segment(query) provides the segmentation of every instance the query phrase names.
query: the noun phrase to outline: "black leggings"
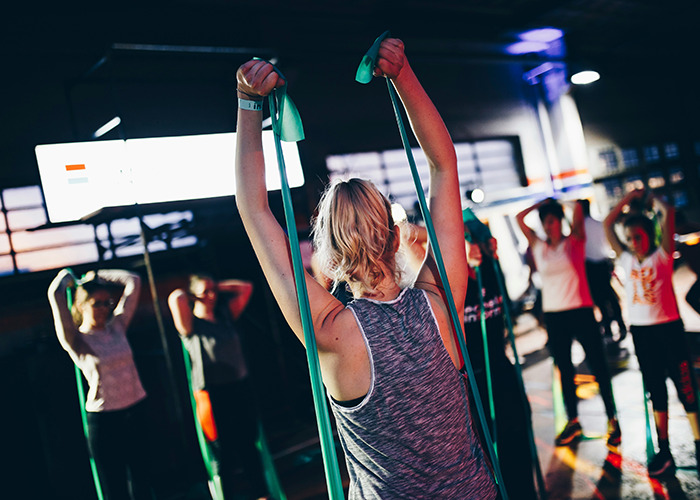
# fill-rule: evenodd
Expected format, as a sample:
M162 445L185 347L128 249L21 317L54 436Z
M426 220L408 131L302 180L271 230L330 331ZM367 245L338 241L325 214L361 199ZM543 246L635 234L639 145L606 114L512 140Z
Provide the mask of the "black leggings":
M225 498L234 498L238 495L248 498L258 498L268 493L260 455L256 446L258 434L258 416L256 399L249 378L228 384L207 386L218 433L218 440L212 444L215 458L218 462ZM237 467L241 467L244 473L241 477L236 475ZM243 479L246 484L240 484Z
M612 337L611 322L615 321L618 325L621 335L626 334L626 328L622 316L619 298L616 293L611 284L611 265L609 261L598 262L586 261L586 272L589 283L591 295L594 302L601 312L604 335L608 337Z
M684 337L684 328L681 320L668 323L646 326L631 326L631 331L633 338L635 349L644 382L651 399L654 410L658 412L668 412L668 393L665 378L670 377L675 385L678 396L684 407L686 412L697 412L698 408L696 396L697 390L697 383L694 373L688 347Z
M149 462L146 426L146 403L142 401L133 406L123 410L96 412L87 412L89 434L88 445L96 465L104 500L152 499L149 483ZM131 486L131 495L129 491L129 482Z
M612 390L611 379L601 337L595 319L592 308L581 308L565 311L544 313L548 336L548 347L553 358L560 371L562 391L567 414L570 420L578 417L578 400L574 378L575 370L572 362L571 353L572 342L575 338L582 346L586 355L586 361L597 381L609 420L617 415Z

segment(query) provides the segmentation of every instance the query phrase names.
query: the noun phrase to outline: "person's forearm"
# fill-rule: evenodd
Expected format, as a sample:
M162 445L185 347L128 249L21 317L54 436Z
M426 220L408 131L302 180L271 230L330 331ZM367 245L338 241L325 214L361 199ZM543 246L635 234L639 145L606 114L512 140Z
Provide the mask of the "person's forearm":
M612 227L616 223L623 211L626 206L628 206L632 198L632 192L630 192L619 201L611 210L604 220L604 225Z
M97 278L112 283L119 285L133 289L137 281L141 281L139 275L131 271L116 269L99 269L96 273Z
M228 293L240 293L252 289L253 286L251 282L243 280L237 279L228 279L217 282L217 287L219 292Z
M236 161L236 201L241 213L241 217L247 217L261 211L269 210L265 177L265 173L262 140L262 111L257 111L238 109Z
M57 338L64 348L72 346L76 332L76 328L67 303L66 290L69 285L74 279L70 271L64 269L59 272L50 285L48 291L48 298L52 311Z

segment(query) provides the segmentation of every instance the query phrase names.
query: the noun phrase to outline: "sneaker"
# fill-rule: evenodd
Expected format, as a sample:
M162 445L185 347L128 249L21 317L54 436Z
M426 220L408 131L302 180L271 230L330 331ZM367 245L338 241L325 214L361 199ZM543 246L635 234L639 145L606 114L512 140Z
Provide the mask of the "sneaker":
M607 446L611 448L616 448L620 446L621 442L621 432L619 424L616 419L611 419L608 425L607 442Z
M655 455L648 465L648 473L649 477L658 477L666 474L675 472L676 466L670 451L666 450L662 450Z
M555 440L555 446L565 446L581 438L582 434L582 428L578 420L574 420L568 422L564 429Z

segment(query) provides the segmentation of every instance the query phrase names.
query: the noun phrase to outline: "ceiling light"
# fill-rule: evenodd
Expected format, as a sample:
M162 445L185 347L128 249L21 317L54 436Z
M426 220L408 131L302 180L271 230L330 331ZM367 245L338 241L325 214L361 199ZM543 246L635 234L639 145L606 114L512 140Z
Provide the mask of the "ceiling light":
M479 188L475 188L475 189L467 191L467 195L470 199L473 202L478 204L483 202L485 198L485 194L483 190Z
M550 43L563 37L563 33L562 30L555 28L539 28L520 33L518 36L521 40L526 41L535 42Z
M523 54L544 52L549 48L549 44L545 42L533 41L521 41L508 45L505 50L509 53L515 55L519 55Z
M590 70L586 70L577 73L571 76L571 83L578 85L583 85L592 83L600 79L600 75L598 72Z
M117 116L112 119L97 129L93 134L93 138L98 138L104 135L116 127L122 122L119 116Z

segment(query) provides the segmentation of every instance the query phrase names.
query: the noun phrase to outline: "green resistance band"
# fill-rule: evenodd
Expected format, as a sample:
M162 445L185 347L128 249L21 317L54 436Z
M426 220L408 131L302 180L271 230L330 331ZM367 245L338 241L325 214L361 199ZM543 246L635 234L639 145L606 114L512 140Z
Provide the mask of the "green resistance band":
M183 356L187 380L188 391L195 424L195 428L201 453L209 480L209 484L210 492L214 500L224 500L222 485L218 469L218 463L213 459L211 450L205 436L197 415L196 408L196 403L191 382L191 363L188 350L182 342Z
M191 406L195 423L195 428L202 456L209 479L210 492L215 500L224 500L222 485L217 461L213 459L211 448L205 436L197 415L195 398L191 382L191 363L186 346L182 342L183 355ZM275 500L288 500L279 480L274 463L269 450L262 423L258 419L256 446L258 450L268 490Z
M493 394L492 377L489 354L488 339L486 324L484 299L482 293L483 287L481 269L477 266L475 269L479 291L480 315L480 323L484 347L485 367L490 414L492 422L492 436L494 448L497 455L497 427Z
M259 419L258 424L258 437L256 442L256 446L259 452L263 467L264 474L268 489L272 496L276 500L287 500L287 498L277 474L273 459L270 453L262 423Z
M524 383L523 375L515 340L512 318L510 312L510 303L505 285L505 281L502 269L498 261L494 258L493 263L497 278L501 295L504 299L503 309L506 322L509 340L515 361L515 366L520 389L520 393L525 408L529 407L529 403ZM528 438L530 444L531 456L536 475L538 486L539 496L541 500L546 500L548 496L542 472L532 426L531 413L528 413L529 424L527 427Z
M344 495L326 400L318 356L316 341L311 316L310 307L294 214L282 148L281 141L294 142L304 139L302 123L296 107L287 94L286 78L285 85L274 90L268 99L274 134L276 152L281 183L281 190L288 236L301 319L305 342L314 405L329 496L330 500L343 499ZM284 78L281 72L275 68L278 74Z
M646 450L647 460L647 464L650 464L655 454L655 449L652 432L652 423L651 414L649 407L651 403L650 398L643 381L642 382L645 417Z
M444 288L451 317L462 354L463 360L474 397L475 403L483 432L485 437L486 445L494 470L494 477L503 500L508 499L499 464L486 420L477 384L469 358L464 337L460 333L462 328L456 308L438 243L420 179L402 119L397 95L389 78L386 78L387 84L399 130L414 182L422 215L425 222L430 244L433 250L440 278ZM386 31L378 37L363 58L357 71L356 80L361 83L368 83L372 78L372 73L381 43L390 34Z
M74 365L75 374L79 405L83 430L86 442L89 442L89 431L85 406L85 391L82 373L78 366ZM89 456L90 466L98 500L103 500L103 495L99 476L94 458L89 451ZM67 300L68 310L72 309L74 299L71 288L66 288ZM69 268L69 271L76 285L80 282Z
M498 454L497 435L497 428L492 381L492 375L490 363L485 307L483 293L483 287L482 276L480 266L475 266L475 273L477 278L480 318L480 325L482 336L484 355L486 380L487 384L487 392L489 404L489 408L492 425L492 435L494 450ZM472 241L470 234L466 234L468 241Z
M560 372L555 362L552 363L552 396L555 434L558 435L564 428L566 426L567 420L563 398Z
M516 371L523 407L528 409L529 403L525 387L521 364L515 340L513 322L511 314L510 302L500 261L496 259L492 259L494 269L498 284L500 294L503 299L503 311L510 344L515 360L514 364ZM531 414L527 414L528 424L527 429L531 458L535 471L540 500L546 500L548 496L542 472L532 426ZM487 242L491 239L492 235L488 226L479 220L470 208L466 208L463 212L463 221L469 229L469 237L477 241Z

